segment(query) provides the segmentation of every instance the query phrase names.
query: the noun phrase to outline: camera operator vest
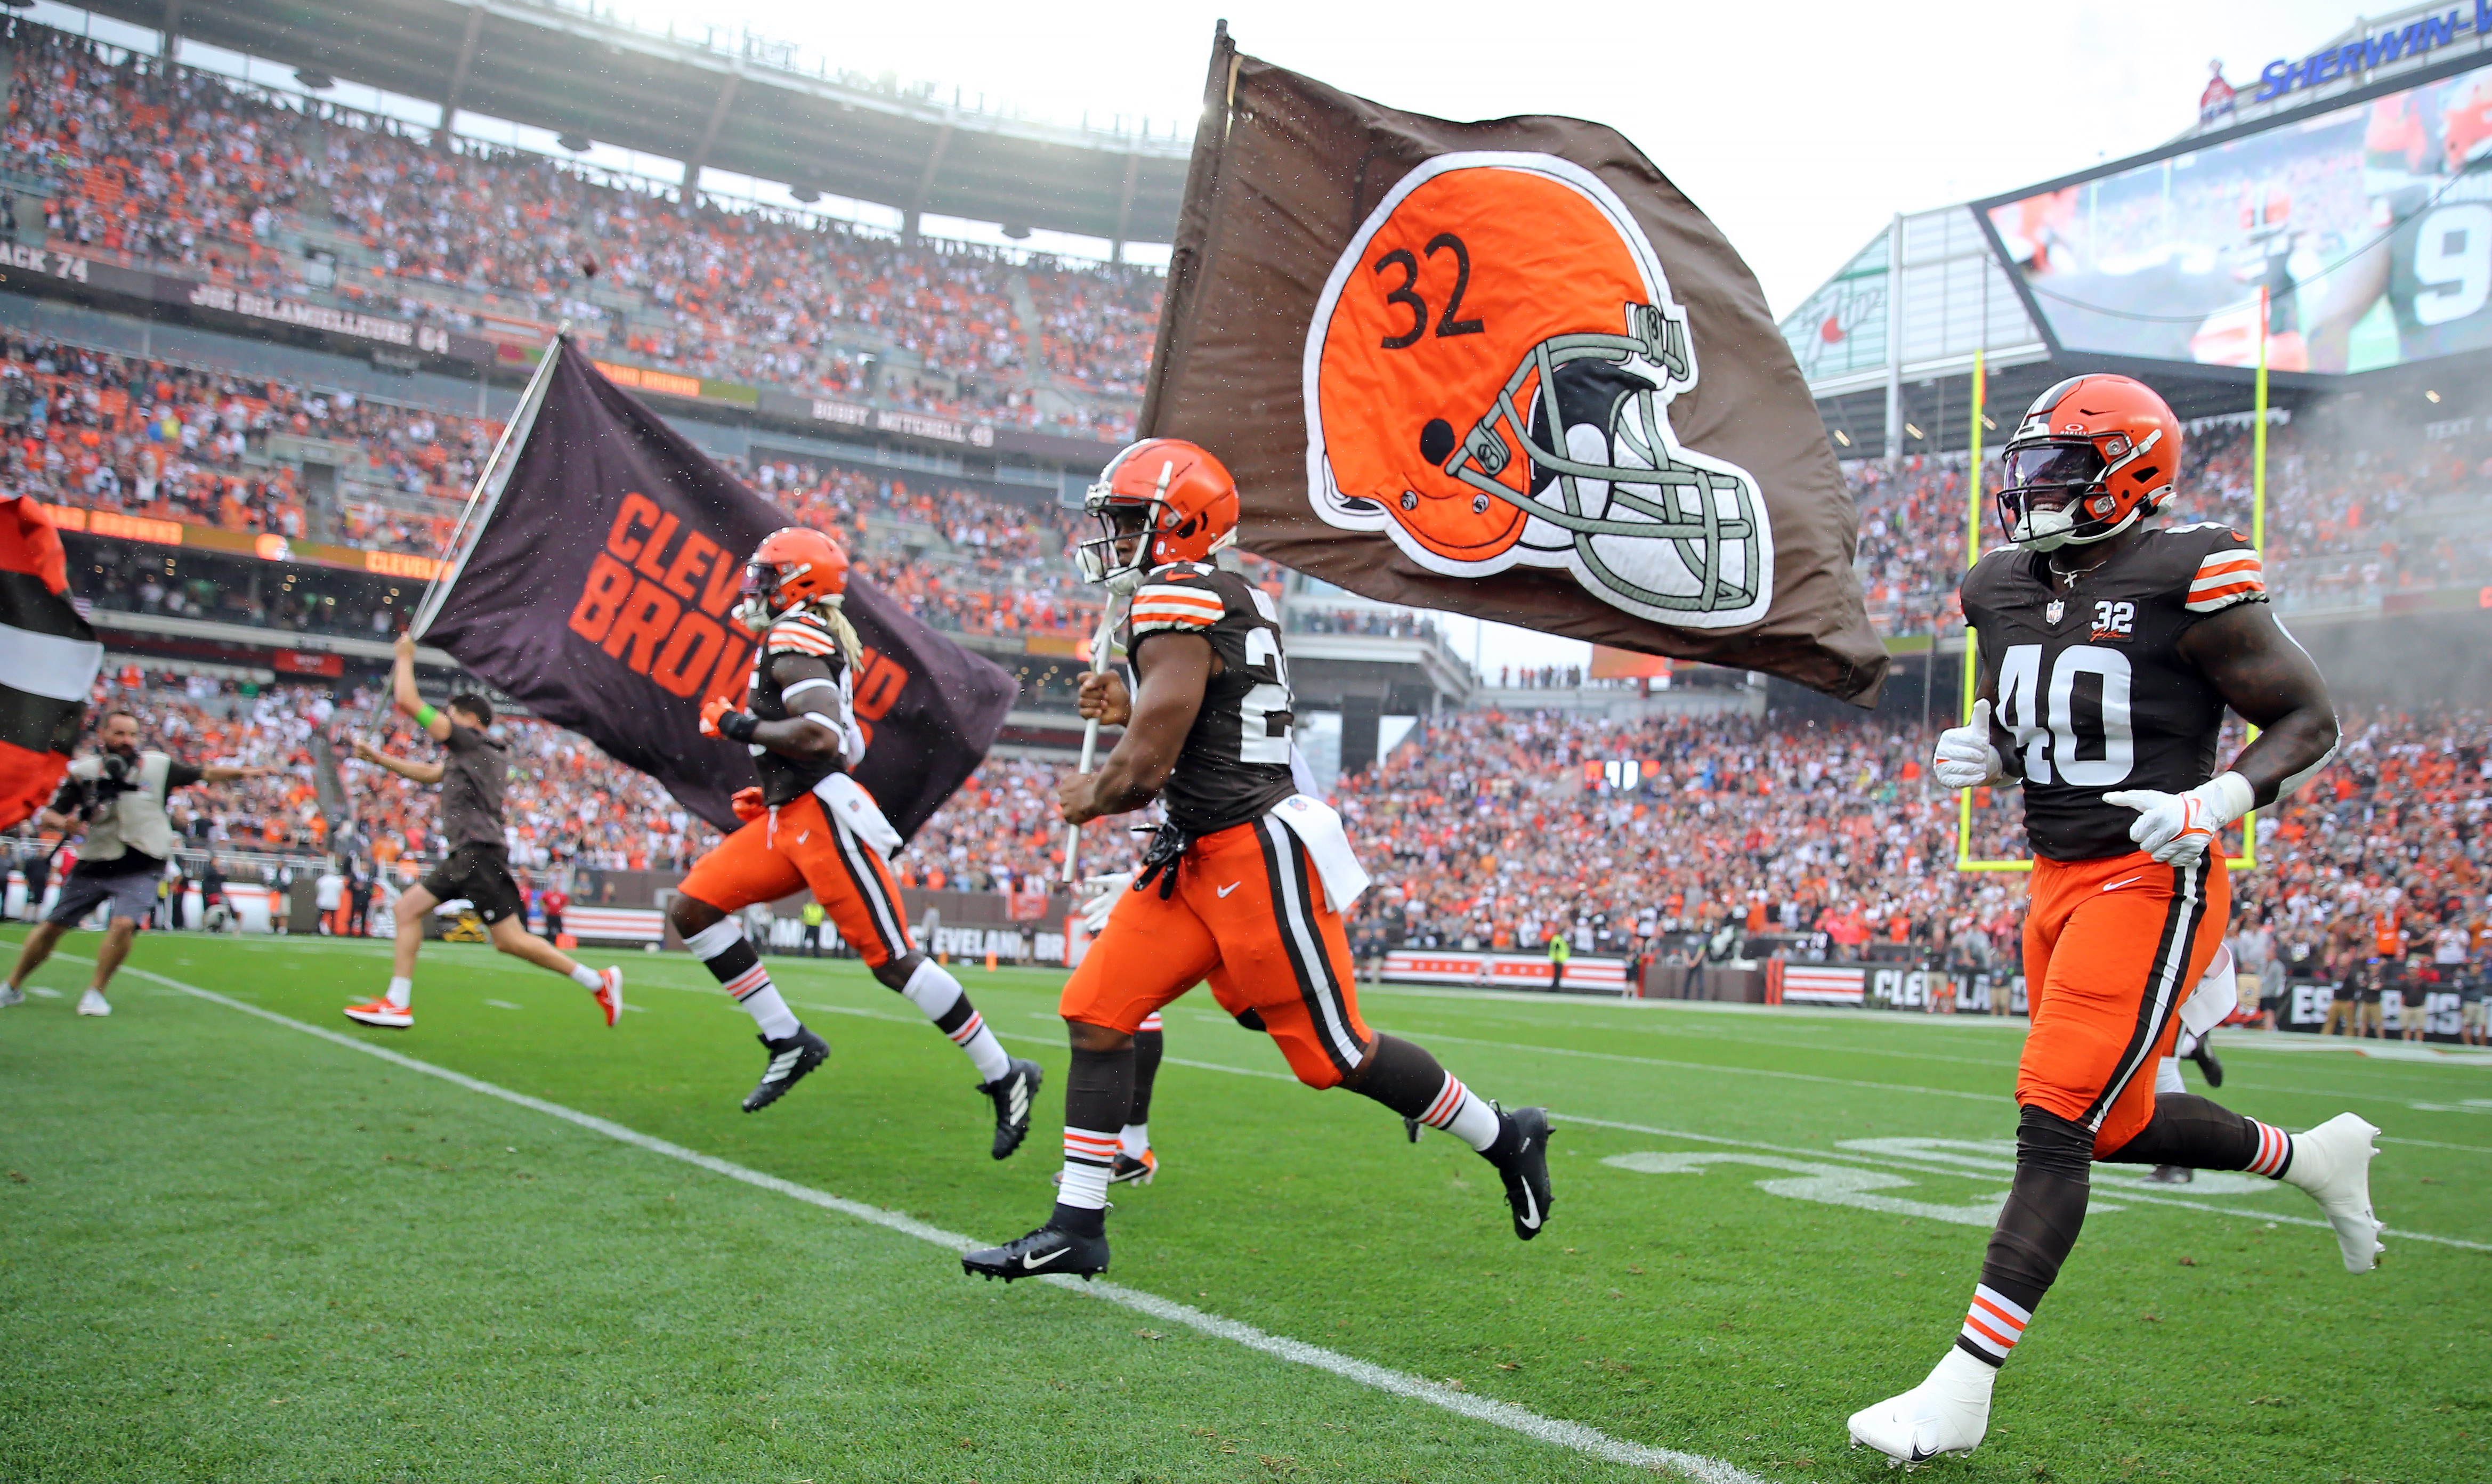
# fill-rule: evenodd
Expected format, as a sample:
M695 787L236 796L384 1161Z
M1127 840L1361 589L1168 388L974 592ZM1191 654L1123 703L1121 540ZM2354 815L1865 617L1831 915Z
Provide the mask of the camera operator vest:
M167 754L151 750L143 753L128 776L133 787L101 804L78 848L79 861L101 863L118 859L131 850L161 860L170 858L178 844L165 808L172 760ZM69 777L91 785L104 776L104 760L100 756L75 758L68 767Z

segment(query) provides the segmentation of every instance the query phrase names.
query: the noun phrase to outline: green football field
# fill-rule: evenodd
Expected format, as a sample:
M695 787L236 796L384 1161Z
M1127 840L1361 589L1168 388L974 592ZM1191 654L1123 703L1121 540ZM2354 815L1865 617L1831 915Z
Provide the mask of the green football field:
M770 960L789 999L836 1047L830 1064L762 1115L736 1108L760 1067L749 1021L683 956L624 955L633 1012L610 1032L573 985L478 947L427 947L412 1031L364 1030L337 1013L382 985L385 943L145 935L104 1021L71 1014L87 965L56 958L0 1030L0 1478L14 1480L1206 1480L1882 1479L1884 1460L1846 1449L1847 1413L1918 1380L1955 1332L2006 1176L2017 1026L2004 1023L1369 991L1370 1023L1423 1042L1485 1095L1553 1107L1556 1206L1540 1241L1516 1243L1489 1168L1441 1135L1409 1145L1397 1118L1359 1097L1298 1088L1274 1049L1194 995L1172 1009L1152 1132L1166 1171L1153 1187L1117 1193L1114 1270L1098 1285L967 1280L943 1241L1018 1236L1049 1209L1064 1057L1052 973L963 973L992 1024L1051 1073L1031 1144L998 1165L965 1060L855 965ZM2349 1276L2299 1192L2240 1176L2172 1191L2100 1166L2085 1240L2004 1374L1987 1444L1924 1478L2448 1481L2492 1475L2492 1056L2384 1055L2233 1035L2226 1103L2296 1129L2351 1108L2387 1130L2372 1188L2392 1233L2380 1270Z

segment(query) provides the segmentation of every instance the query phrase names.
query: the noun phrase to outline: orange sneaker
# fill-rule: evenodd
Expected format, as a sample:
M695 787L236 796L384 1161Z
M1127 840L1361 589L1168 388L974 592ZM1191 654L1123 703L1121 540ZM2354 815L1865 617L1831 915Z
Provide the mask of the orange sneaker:
M342 1012L347 1018L360 1024L390 1028L409 1028L412 1024L411 1007L393 1004L385 996L377 996L369 1003L345 1007Z
M623 1010L622 976L619 966L609 966L601 972L601 984L594 995L596 1002L603 1012L609 1029L617 1024Z

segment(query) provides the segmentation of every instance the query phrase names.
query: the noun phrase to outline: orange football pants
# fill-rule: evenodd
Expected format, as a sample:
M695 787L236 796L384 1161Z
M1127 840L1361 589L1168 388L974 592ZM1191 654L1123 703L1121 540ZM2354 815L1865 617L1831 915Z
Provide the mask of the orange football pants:
M878 967L912 951L900 891L882 856L873 846L828 815L816 797L810 793L740 827L697 861L680 888L683 894L733 915L754 903L773 902L807 888L869 966Z
M2187 868L2157 864L2142 851L2078 863L2035 860L2023 945L2032 1023L2019 1066L2016 1100L2079 1123L2093 1133L2096 1158L2116 1150L2143 1130L2153 1114L2155 1068L2174 1044L2180 1008L2214 958L2229 918L2229 884L2220 855Z
M1127 1032L1205 979L1222 1009L1270 1033L1300 1081L1318 1089L1337 1085L1361 1063L1374 1038L1358 1015L1351 961L1343 917L1327 906L1319 872L1293 832L1269 816L1203 836L1177 861L1174 892L1163 901L1158 880L1123 894L1061 994L1063 1018Z

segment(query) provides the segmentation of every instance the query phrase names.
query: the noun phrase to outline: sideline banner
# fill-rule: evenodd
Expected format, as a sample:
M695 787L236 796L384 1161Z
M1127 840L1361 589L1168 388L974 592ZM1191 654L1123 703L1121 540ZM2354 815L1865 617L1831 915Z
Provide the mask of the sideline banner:
M1461 950L1389 950L1380 977L1385 982L1445 985L1534 991L1550 990L1553 982L1552 962L1544 955L1515 954ZM1630 990L1630 965L1627 960L1581 955L1567 960L1559 988L1568 991L1605 991L1624 994Z
M727 799L758 777L740 744L697 735L698 711L710 695L740 696L748 683L756 642L727 616L739 598L742 559L769 533L792 522L608 379L566 337L555 364L513 416L514 452L488 482L478 523L414 629L544 719L586 735L616 760L654 777L690 810L725 832L739 827ZM1004 669L928 628L862 578L851 577L845 610L867 647L854 678L855 712L871 745L855 774L904 838L911 835L982 761L1018 689Z
M1245 548L1369 597L1510 622L1628 650L1765 670L1861 705L1873 704L1888 667L1852 569L1857 519L1816 406L1752 275L1721 233L1633 144L1605 125L1548 115L1464 124L1397 111L1236 51L1225 30L1217 37L1140 431L1199 441L1238 476Z

